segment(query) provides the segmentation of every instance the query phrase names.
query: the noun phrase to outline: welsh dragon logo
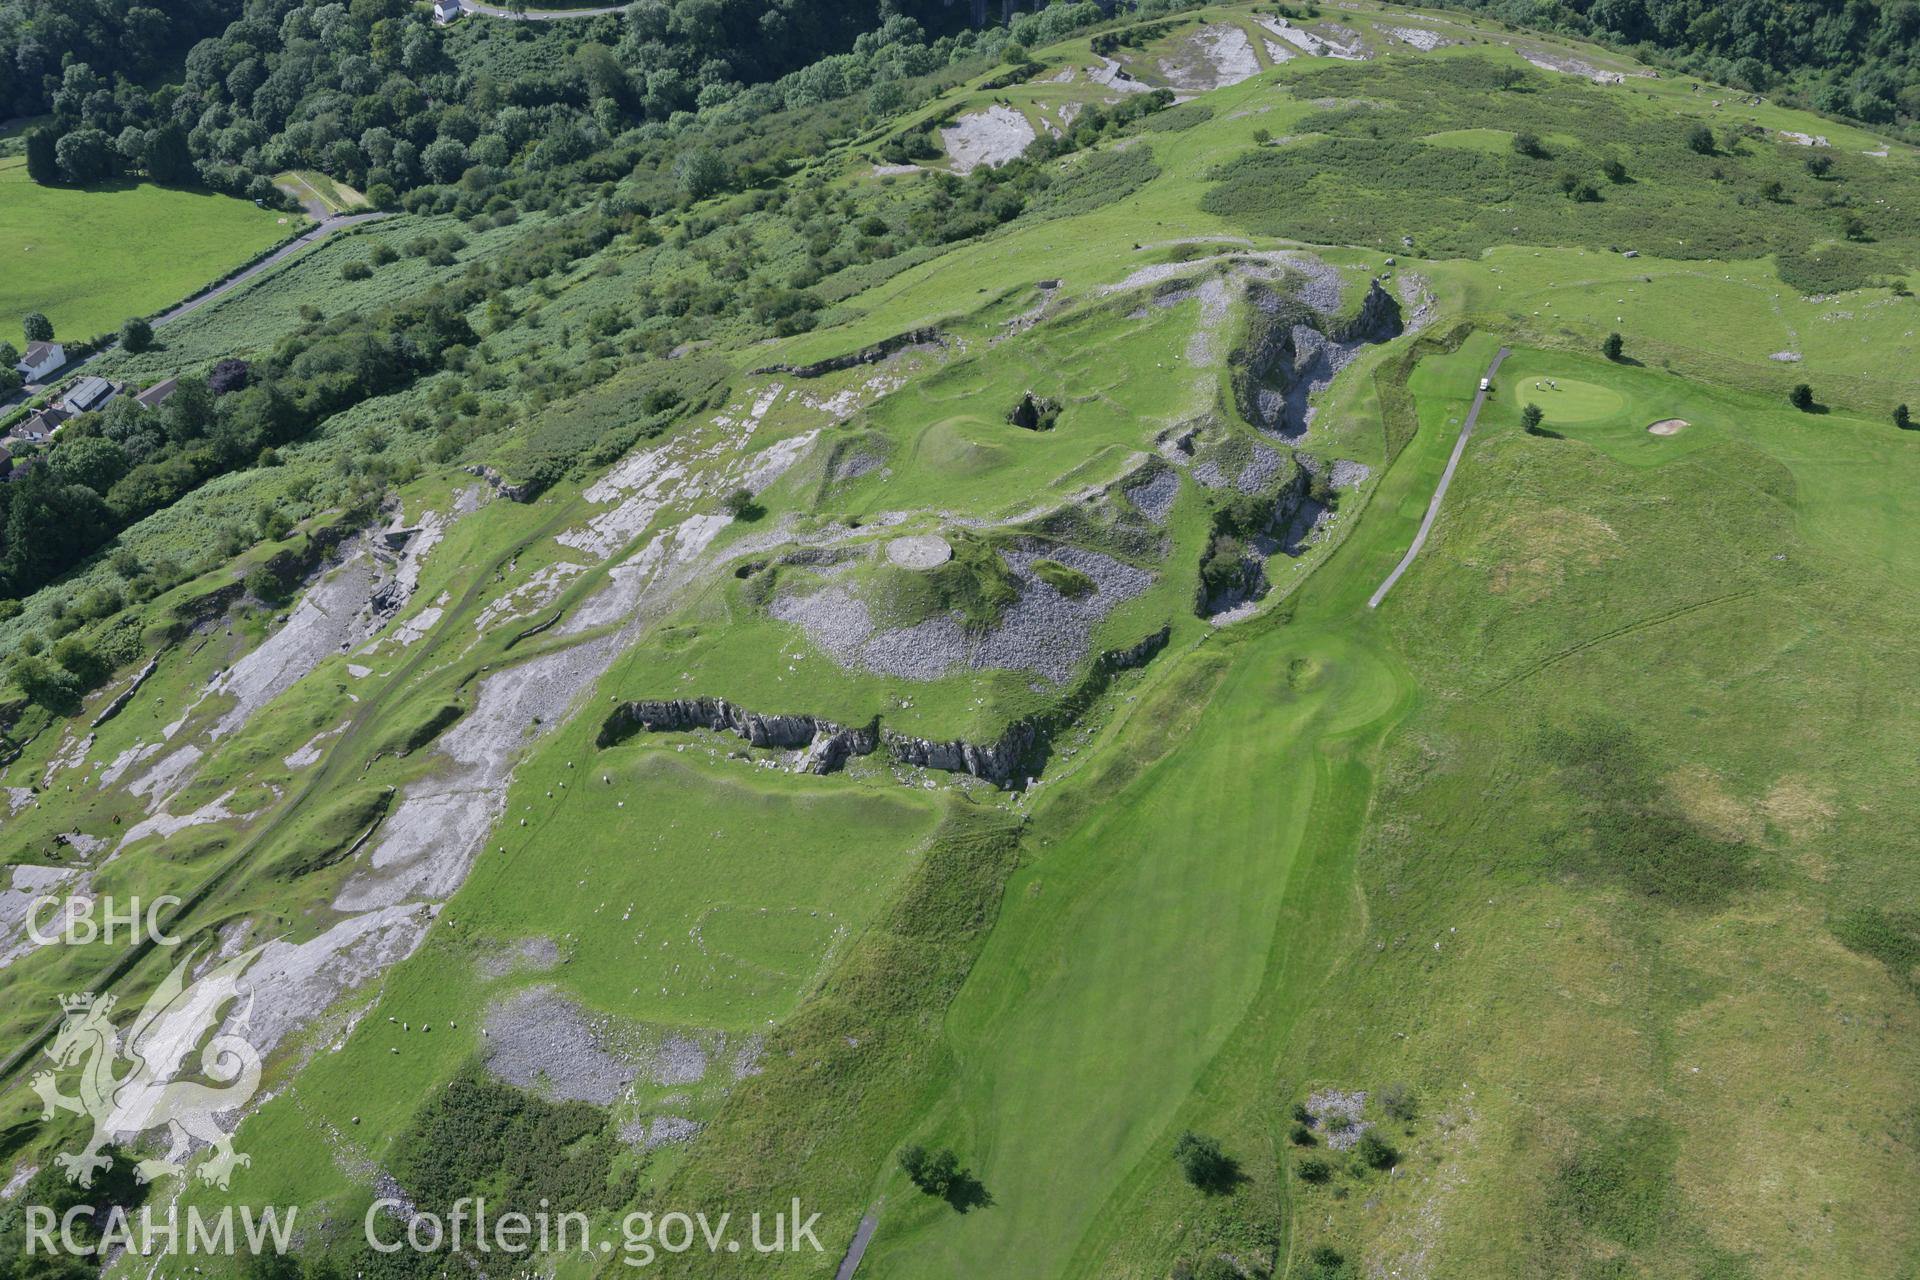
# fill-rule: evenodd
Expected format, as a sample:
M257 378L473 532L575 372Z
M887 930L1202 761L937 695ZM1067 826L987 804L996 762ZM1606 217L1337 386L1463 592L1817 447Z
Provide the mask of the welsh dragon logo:
M200 1070L221 1087L180 1079L182 1062L207 1033L222 1025L222 1010L243 994L238 980L263 947L258 946L220 963L193 982L186 979L193 955L177 964L122 1035L110 1019L116 998L85 993L61 998L65 1018L47 1052L58 1070L39 1072L30 1083L44 1103L43 1120L63 1110L91 1118L95 1129L89 1144L78 1153L62 1153L54 1159L76 1185L89 1187L96 1172L111 1166L112 1158L101 1150L114 1138L166 1127L172 1143L164 1156L139 1161L135 1175L144 1182L183 1171L196 1142L213 1150L197 1170L198 1178L225 1190L235 1169L250 1164L250 1157L233 1149L232 1136L216 1117L242 1107L259 1088L262 1061L251 1043L228 1029L212 1036L200 1053ZM56 1081L57 1071L79 1066L78 1095L61 1094Z

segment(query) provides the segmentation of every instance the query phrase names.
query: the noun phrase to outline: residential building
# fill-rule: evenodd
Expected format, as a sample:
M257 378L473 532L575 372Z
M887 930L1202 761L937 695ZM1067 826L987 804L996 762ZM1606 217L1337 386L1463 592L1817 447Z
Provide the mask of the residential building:
M11 430L9 437L25 444L43 444L50 440L58 427L72 415L56 407L49 407L35 412Z
M24 354L16 363L16 370L29 382L41 381L65 365L66 357L63 346L53 342L34 341L29 343Z
M120 390L119 386L98 375L79 378L70 388L59 404L71 414L97 411L105 406Z
M178 378L168 378L145 389L133 397L137 404L144 409L156 408L167 400L176 392L178 385Z

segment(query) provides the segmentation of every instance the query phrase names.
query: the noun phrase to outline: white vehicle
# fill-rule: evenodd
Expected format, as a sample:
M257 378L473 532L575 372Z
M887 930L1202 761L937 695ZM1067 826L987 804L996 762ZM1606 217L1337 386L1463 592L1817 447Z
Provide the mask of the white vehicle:
M1479 382L1479 390L1484 392L1490 389L1491 383L1490 379L1483 377Z

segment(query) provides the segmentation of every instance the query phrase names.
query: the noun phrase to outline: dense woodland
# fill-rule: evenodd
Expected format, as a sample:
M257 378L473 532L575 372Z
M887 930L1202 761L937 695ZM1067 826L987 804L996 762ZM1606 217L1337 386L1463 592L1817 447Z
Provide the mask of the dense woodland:
M312 315L263 359L221 362L201 376L186 370L178 393L159 411L142 411L127 398L65 424L43 467L0 491L0 605L8 606L99 555L114 556L118 584L71 601L53 635L86 631L209 564L146 564L112 551L118 533L222 474L278 464L277 450L330 417L444 369L460 370L466 393L444 399L430 419L407 414L402 429L435 432L431 456L452 462L475 440L603 383L622 362L657 360L687 343L804 332L830 303L833 276L909 263L924 249L980 236L1014 219L1060 217L1119 198L1157 173L1146 150L1103 154L1063 181L1048 173L1047 160L1142 124L1172 101L1164 91L1085 111L1065 136L1042 139L1026 158L961 178L945 174L866 203L761 181L807 160L829 140L994 65L1017 34L1040 40L1101 17L1096 5L1060 7L1037 32L1031 24L927 42L914 22L897 17L853 49L767 87L770 113L721 105L631 129L577 160L495 181L424 185L406 199L420 211L458 214L474 230L513 224L527 208L548 215L542 229L521 236L514 255L468 265L454 284L373 314ZM592 315L578 364L566 371L494 357L484 337L522 323L514 291L562 277L574 263L617 244L626 252L687 252L699 267L638 288L625 305ZM72 635L21 663L15 682L47 706L69 705L120 659L74 644ZM538 489L600 455L577 443L540 453L517 479ZM400 252L451 268L464 239L451 233L409 238ZM679 410L680 394L665 385L646 398L634 430L657 430ZM233 529L213 552L223 559L286 530L264 511L257 528ZM386 246L344 267L359 278L397 260ZM692 201L738 189L728 205L692 212ZM913 136L927 147L935 120ZM269 596L274 583L249 584Z
M1438 0L1443 5L1488 13L1519 25L1591 38L1631 49L1642 60L1873 124L1911 127L1920 121L1920 5L1911 0L1807 0L1797 3L1757 3L1752 0Z
M928 38L957 13L932 0L885 6L887 13L817 0L707 0L676 4L647 0L622 15L556 25L473 22L438 29L423 8L397 0L353 0L352 4L256 0L222 32L191 45L180 82L145 88L135 81L153 68L86 41L58 64L41 61L35 32L55 6L39 3L40 19L0 27L22 72L16 109L44 111L53 118L29 135L29 165L36 180L86 185L121 174L144 174L164 183L193 182L257 198L276 199L270 175L292 168L319 170L368 192L379 203L434 185L495 186L510 169L544 173L582 159L632 128L729 107L739 119L872 91L887 105L886 86L971 56L983 37L970 30ZM1097 5L1069 5L1074 23L1099 15Z

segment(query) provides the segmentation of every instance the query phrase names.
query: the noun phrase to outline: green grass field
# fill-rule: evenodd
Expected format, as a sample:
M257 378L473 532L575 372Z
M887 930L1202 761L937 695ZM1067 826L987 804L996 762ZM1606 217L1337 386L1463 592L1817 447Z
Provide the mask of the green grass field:
M8 265L0 277L0 327L17 341L21 317L36 310L50 317L58 337L77 341L116 331L126 317L154 313L192 294L299 229L305 218L257 208L248 201L216 194L124 182L86 191L40 186L27 179L24 158L0 159L0 260Z

